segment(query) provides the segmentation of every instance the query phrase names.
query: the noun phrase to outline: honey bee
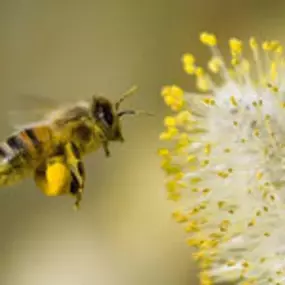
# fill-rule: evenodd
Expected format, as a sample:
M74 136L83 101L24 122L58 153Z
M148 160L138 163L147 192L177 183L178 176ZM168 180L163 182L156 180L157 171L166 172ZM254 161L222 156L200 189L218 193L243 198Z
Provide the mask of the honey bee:
M15 184L29 177L33 177L36 184L43 192L46 196L72 195L75 199L75 208L78 209L82 198L86 177L84 164L82 160L84 156L101 148L104 150L106 157L110 157L109 142L124 142L121 125L121 118L125 115L135 115L141 113L152 115L146 112L131 110L119 110L121 103L129 96L135 93L136 87L133 87L127 92L115 103L113 103L103 96L94 96L88 101L84 101L62 107L52 111L43 116L43 119L30 125L23 126L19 131L13 134L0 144L0 186L6 186Z

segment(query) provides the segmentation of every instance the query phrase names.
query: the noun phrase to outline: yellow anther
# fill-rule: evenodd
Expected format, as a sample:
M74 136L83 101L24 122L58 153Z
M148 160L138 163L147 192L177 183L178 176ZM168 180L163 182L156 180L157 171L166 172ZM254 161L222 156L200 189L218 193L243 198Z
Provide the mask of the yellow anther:
M219 201L218 204L219 209L222 209L226 204L226 202L224 201Z
M233 38L229 40L229 44L231 51L231 52L233 55L237 55L241 53L242 51L242 44L241 40L237 39L238 38Z
M180 133L179 136L177 143L177 147L184 147L189 145L190 141L189 135L186 133Z
M182 98L177 98L170 96L166 96L165 95L164 100L166 104L167 105L174 111L180 111L184 104L184 102Z
M260 132L257 128L253 130L253 134L257 137L259 137L260 133Z
M259 261L260 263L264 263L267 259L265 257L261 257Z
M210 161L206 159L207 160L203 160L201 163L201 166L204 167L208 165L209 165Z
M206 144L204 150L205 154L208 155L211 153L211 144Z
M164 119L164 125L167 127L175 127L176 123L176 122L175 118L170 116L166 116Z
M248 227L251 227L255 225L256 223L257 222L253 219L248 223Z
M183 213L180 211L176 211L172 213L172 217L174 218L176 222L180 223L187 222L188 220L187 216Z
M171 174L171 173L175 172L173 168L171 159L167 158L168 159L163 159L161 163L161 168L164 169L167 174Z
M196 66L192 65L184 65L184 67L183 67L185 72L190 75L194 75L196 71Z
M229 226L230 226L230 221L229 220L225 220L221 222L219 228L220 226L220 231L223 232L227 231Z
M187 233L194 232L199 232L200 228L198 224L194 221L190 221L192 222L189 222L185 228L185 230Z
M179 193L168 193L167 198L169 200L177 202L178 201L181 199L181 194Z
M208 274L207 272L203 272L201 273L200 274L200 284L203 285L212 285L214 284L211 278Z
M214 73L218 73L220 71L221 67L223 64L223 62L221 58L216 56L215 57L211 57L213 58L208 62L208 66L209 70L213 72Z
M193 55L191 54L186 54L182 56L183 67L184 67L185 72L191 75L193 75L194 74L196 70L195 63L195 59Z
M176 192L177 188L178 190L178 186L176 182L177 181L172 180L168 180L170 181L167 181L165 186L166 186L167 191L171 193Z
M194 177L190 179L190 183L192 184L196 184L202 181L201 177Z
M196 79L196 86L198 90L202 92L206 92L210 90L210 83L207 77L205 76L198 76Z
M270 43L272 50L276 50L280 45L279 41L276 40L272 40Z
M184 177L184 173L182 172L180 172L175 175L175 179L178 180L182 179Z
M217 173L218 176L225 179L226 178L230 175L229 174L228 172L220 171Z
M170 154L169 150L165 148L162 148L158 150L158 155L164 157L168 157Z
M264 206L263 209L266 213L267 212L269 211L269 208L266 206Z
M263 173L261 172L257 172L256 174L256 178L257 180L261 180L263 176Z
M227 266L231 267L236 265L236 262L234 260L231 260L227 261L226 265L227 263Z
M195 62L195 58L192 54L186 53L188 54L184 54L182 57L182 62L186 65L193 65Z
M242 265L244 268L248 268L249 266L249 262L245 261L242 263Z
M255 50L259 47L258 46L256 39L253 37L251 37L249 41L249 44L252 50Z
M196 247L200 244L200 240L198 239L192 238L188 238L186 242L187 242L188 245L192 247Z
M169 133L171 138L175 137L178 133L178 129L174 127L170 127L168 130L168 134Z
M201 33L200 37L200 41L204 44L208 46L211 46L212 47L217 45L217 40L215 35L213 34L209 34L211 33L203 32L205 33Z
M202 98L202 102L206 104L207 105L213 105L211 106L215 105L215 100L214 99L210 97L207 97L203 99Z
M262 47L264 51L268 51L272 50L272 46L270 42L268 41L266 41L262 43Z
M165 140L170 140L171 138L170 134L167 132L162 132L159 137L159 139L164 141Z
M232 58L231 61L232 66L236 66L240 64L240 60L236 58Z
M207 194L211 192L211 189L207 188L206 188L202 190L203 194Z
M203 68L201 67L197 67L195 73L196 76L199 77L206 75L205 74L205 72Z
M197 162L197 156L194 155L190 155L187 157L187 161L188 163L192 163Z
M275 51L276 53L281 55L283 52L283 47L281 45L277 47Z
M230 99L230 103L235 107L239 106L238 105L236 98L233 96L231 96Z
M176 117L176 122L178 125L182 125L188 122L191 118L191 113L188 111L182 111L178 113Z
M163 87L161 93L163 97L167 96L171 96L177 98L182 98L184 94L184 91L179 87L175 85L171 85L173 86L167 86Z

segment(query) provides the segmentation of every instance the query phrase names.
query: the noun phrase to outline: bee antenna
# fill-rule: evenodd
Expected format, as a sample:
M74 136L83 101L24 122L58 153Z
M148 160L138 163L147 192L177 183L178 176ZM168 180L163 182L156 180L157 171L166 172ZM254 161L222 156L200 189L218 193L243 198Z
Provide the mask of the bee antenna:
M131 96L137 91L138 87L136 86L132 86L128 91L124 93L121 97L115 104L115 109L118 110L120 105L121 105L121 104L127 97Z
M126 115L140 115L142 114L150 116L154 116L154 114L141 110L125 110L121 111L117 113L118 117L120 117Z

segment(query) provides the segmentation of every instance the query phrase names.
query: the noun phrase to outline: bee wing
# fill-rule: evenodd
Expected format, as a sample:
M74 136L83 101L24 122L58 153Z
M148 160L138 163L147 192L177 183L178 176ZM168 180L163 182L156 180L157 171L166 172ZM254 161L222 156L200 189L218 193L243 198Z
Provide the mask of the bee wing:
M23 94L16 96L16 102L13 103L13 108L7 112L9 125L15 129L19 129L26 125L29 125L39 121L42 121L48 113L49 113L60 107L61 103L54 99L40 95L32 94Z

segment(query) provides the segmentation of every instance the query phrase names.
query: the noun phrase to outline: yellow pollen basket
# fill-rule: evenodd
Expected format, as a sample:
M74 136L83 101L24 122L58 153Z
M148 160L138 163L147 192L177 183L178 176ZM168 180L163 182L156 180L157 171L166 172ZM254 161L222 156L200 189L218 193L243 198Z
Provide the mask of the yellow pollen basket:
M46 195L51 196L58 196L64 194L68 191L67 187L69 186L71 180L70 171L66 165L63 163L57 162L47 167L46 174L46 179L47 185L46 183L45 191Z

